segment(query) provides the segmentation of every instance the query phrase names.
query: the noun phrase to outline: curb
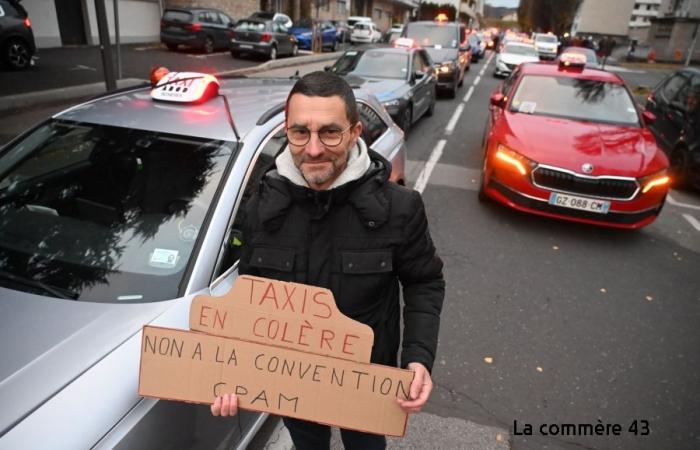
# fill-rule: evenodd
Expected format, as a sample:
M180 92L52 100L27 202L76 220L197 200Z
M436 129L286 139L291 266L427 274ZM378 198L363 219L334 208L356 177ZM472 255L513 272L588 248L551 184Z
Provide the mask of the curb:
M0 114L36 106L79 99L84 99L107 93L104 81L90 84L79 85L0 97ZM302 64L313 63L336 59L343 52L335 52L304 56L300 56L271 61L252 67L221 72L215 74L220 76L235 75L244 75L262 72L273 69L295 66ZM144 79L126 78L117 81L117 89L133 87L148 82Z

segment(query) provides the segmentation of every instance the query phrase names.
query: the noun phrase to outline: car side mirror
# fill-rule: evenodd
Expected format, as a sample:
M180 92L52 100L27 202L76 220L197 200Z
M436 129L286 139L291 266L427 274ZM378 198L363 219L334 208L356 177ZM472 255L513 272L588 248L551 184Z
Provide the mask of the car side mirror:
M501 93L495 93L490 96L490 103L491 105L496 107L501 108L506 105L505 104L505 96Z
M651 111L645 110L642 113L642 117L645 124L648 125L652 124L656 121L656 117Z

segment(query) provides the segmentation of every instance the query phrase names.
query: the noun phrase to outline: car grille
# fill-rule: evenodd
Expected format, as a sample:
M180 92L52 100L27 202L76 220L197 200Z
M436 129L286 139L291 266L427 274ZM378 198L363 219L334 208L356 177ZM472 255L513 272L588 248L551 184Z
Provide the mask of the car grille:
M571 173L544 167L538 167L533 173L533 179L536 185L548 189L590 196L617 199L629 199L634 196L638 188L637 183L633 180L626 180L610 178L591 178L579 176Z

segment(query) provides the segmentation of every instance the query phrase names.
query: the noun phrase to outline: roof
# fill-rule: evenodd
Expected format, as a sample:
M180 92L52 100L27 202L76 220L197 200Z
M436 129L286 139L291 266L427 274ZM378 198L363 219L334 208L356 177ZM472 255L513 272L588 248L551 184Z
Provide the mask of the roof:
M623 80L615 74L601 70L589 68L585 68L578 70L561 70L557 62L540 62L538 63L526 63L521 66L521 73L524 75L539 75L558 76L576 78L582 78L606 82L618 84L624 84Z

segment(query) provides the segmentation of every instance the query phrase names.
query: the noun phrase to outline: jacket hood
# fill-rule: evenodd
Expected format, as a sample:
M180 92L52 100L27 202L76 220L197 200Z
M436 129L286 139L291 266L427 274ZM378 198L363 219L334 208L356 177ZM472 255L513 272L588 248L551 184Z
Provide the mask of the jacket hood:
M388 201L379 188L388 182L391 171L391 163L374 151L368 150L367 154L370 163L363 175L358 178L331 189L319 191L295 183L280 174L277 168L273 166L260 181L258 193L260 198L258 212L258 219L266 230L271 231L279 229L283 224L286 215L294 202L316 217L321 217L328 212L333 204L351 203L356 209L368 228L377 228L388 221Z

